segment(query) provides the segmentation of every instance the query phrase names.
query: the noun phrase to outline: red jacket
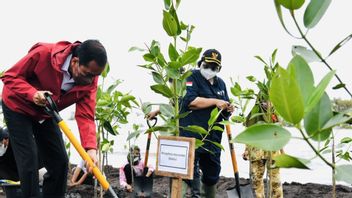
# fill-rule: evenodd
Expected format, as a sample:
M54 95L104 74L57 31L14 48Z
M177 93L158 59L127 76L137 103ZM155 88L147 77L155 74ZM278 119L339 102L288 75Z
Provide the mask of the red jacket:
M38 43L32 47L27 55L18 62L11 68L5 72L1 78L4 84L2 98L5 104L13 111L31 116L34 119L38 121L48 117L43 108L34 104L33 96L37 90L47 90L53 93L53 98L57 105L59 110L61 110L75 103L76 107L75 117L79 128L82 146L87 149L92 148L96 148L96 126L94 121L97 89L98 77L95 78L92 84L84 86L75 86L65 94L61 95L61 86L63 78L63 74L61 68L68 55L72 53L72 49L80 44L80 42L71 43L64 41L52 44L44 43Z

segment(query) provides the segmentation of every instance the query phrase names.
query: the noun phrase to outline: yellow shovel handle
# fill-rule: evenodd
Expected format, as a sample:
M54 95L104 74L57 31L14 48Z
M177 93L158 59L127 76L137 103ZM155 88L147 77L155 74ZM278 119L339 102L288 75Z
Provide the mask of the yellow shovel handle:
M236 157L233 143L231 143L232 137L231 131L231 127L228 123L228 125L226 125L226 128L229 144L231 157L234 173L238 173L238 168L237 161Z
M79 142L75 137L64 121L60 121L58 124L61 129L67 137L71 143L83 159L88 163L90 167L93 167L93 171L92 169L94 175L97 179L103 188L104 190L108 190L110 185L102 174L99 169L93 162L90 157L84 149Z

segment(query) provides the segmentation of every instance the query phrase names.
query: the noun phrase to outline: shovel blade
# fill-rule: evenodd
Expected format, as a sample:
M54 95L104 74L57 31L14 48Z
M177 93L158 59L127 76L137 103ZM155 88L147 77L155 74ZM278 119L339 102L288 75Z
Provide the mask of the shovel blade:
M228 198L254 198L254 197L251 185L249 184L245 185L240 185L240 196L238 193L236 189L236 185L234 188L231 188L226 191L228 196Z
M134 177L134 196L132 197L139 197L137 198L144 197L151 197L152 195L153 181L153 177L151 176L149 177L141 176L139 177Z

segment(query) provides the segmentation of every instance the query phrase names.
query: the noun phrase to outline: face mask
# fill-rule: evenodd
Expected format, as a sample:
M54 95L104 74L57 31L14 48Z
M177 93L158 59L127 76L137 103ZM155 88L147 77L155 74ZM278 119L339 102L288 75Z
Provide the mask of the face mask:
M205 69L202 67L201 66L200 71L202 75L202 76L208 80L215 77L216 76L218 72L214 71L209 68Z
M3 156L5 153L7 149L7 148L4 144L0 144L0 156Z
M133 165L138 165L140 160L140 157L139 156L135 156L133 159Z

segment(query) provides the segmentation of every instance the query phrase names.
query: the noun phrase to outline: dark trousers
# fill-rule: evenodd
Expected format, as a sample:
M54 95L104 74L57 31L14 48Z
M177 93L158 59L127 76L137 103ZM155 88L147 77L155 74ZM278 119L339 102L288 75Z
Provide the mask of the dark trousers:
M133 176L136 177L136 173L134 169L132 168L130 164L126 164L124 168L124 171L126 179L127 184L131 185L132 183L132 176L131 172L133 171ZM145 167L143 171L142 177L143 176L145 176L146 175L148 171L148 167Z
M194 167L194 171L193 180L185 180L186 183L191 187L192 197L192 198L196 198L200 197L200 182L201 180L203 184L210 186L214 185L218 182L221 169L221 164L220 157L221 153L213 153L201 151L200 153L198 148L195 153ZM201 178L200 171L202 172L202 176Z
M11 142L9 142L6 152L4 155L0 157L0 179L7 179L15 181L18 181L19 179L18 173L14 156L12 149Z
M5 121L9 130L10 139L20 179L22 192L25 198L34 197L39 197L38 164L38 154L41 158L44 166L48 171L43 183L43 197L63 197L66 191L68 164L68 158L60 130L55 122L51 119L47 119L41 124L37 121L32 120L30 116L15 112L10 109L3 103L2 104Z

